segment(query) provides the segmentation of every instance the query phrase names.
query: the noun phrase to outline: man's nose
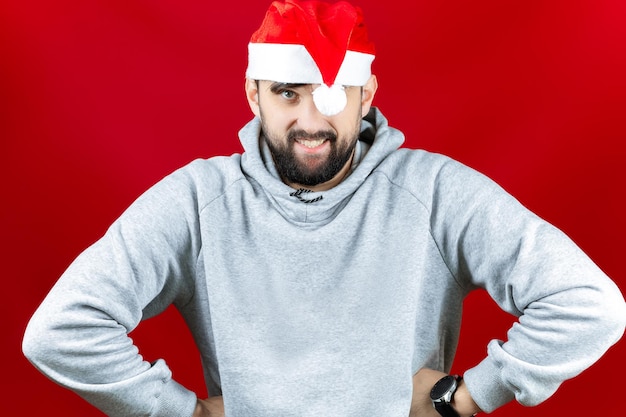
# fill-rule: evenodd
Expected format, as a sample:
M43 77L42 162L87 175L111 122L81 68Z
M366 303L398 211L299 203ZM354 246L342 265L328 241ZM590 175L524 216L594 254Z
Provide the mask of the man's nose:
M328 124L326 118L317 108L314 103L312 96L308 96L306 100L303 100L300 104L298 119L298 127L303 130L309 132L314 132L328 129Z

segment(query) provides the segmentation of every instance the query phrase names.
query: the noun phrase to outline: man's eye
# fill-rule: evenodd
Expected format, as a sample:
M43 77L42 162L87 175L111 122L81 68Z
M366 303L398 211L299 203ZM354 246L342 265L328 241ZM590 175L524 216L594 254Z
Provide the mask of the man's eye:
M281 97L282 97L288 100L292 100L296 98L296 94L294 91L290 90L284 90L280 92Z

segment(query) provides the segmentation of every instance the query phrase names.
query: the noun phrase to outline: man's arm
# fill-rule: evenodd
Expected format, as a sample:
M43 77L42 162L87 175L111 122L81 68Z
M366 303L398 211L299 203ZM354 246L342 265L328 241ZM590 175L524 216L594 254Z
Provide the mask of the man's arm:
M507 334L506 340L492 340L488 346L486 358L476 366L465 371L463 376L475 402L487 413L514 399L526 406L536 405L553 395L563 381L574 377L596 361L622 336L626 322L626 305L619 289L587 255L566 235L528 210L487 177L455 162L449 161L439 168L434 194L438 197L432 208L431 232L447 264L458 283L468 289L483 287L500 307L518 318Z
M193 278L197 254L198 238L194 236L194 216L190 209L194 204L180 204L186 199L191 201L188 184L183 184L179 175L162 181L142 196L112 225L103 238L79 255L55 285L29 322L23 341L23 353L40 371L59 384L72 390L108 415L191 416L196 404L196 395L173 380L171 371L163 360L147 361L139 353L128 334L145 318L163 311L173 302L184 303L193 295Z

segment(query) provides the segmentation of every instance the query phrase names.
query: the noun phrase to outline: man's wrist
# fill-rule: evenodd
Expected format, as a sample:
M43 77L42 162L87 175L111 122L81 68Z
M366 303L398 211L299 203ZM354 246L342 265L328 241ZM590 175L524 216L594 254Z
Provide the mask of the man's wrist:
M482 411L478 405L474 401L463 379L461 379L451 402L451 404L457 412L461 417L470 417L475 415Z

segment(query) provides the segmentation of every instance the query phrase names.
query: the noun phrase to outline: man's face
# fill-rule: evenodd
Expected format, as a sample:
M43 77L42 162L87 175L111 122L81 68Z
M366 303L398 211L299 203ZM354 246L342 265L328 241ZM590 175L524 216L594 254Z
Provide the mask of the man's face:
M360 128L363 109L361 87L346 87L347 104L343 111L333 116L325 116L320 113L313 102L312 91L318 86L307 84L290 84L259 80L256 84L258 111L262 124L263 136L270 150L278 172L286 183L297 188L301 186L313 189L330 188L342 180L349 170Z

